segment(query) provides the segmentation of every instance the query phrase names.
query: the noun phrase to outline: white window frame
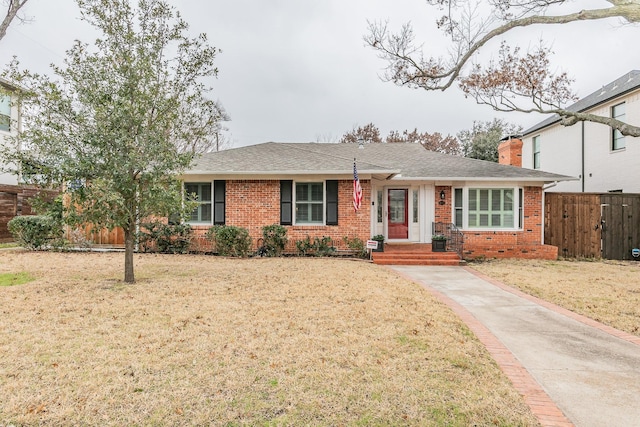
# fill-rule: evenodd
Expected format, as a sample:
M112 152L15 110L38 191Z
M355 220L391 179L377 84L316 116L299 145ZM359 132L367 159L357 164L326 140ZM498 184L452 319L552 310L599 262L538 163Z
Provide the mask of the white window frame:
M617 152L626 148L626 144L625 137L619 130L611 128L611 152ZM626 106L625 102L624 102L611 106L611 117L624 122L626 119ZM621 109L623 111L621 113L616 111L617 109Z
M540 139L540 135L539 135L532 137L533 165L533 169L535 169L539 170L541 166L541 154Z
M12 96L0 93L0 125L6 122L7 129L0 127L0 131L10 133L12 129L11 122L12 112L11 97ZM8 111L2 111L6 107L8 107ZM9 112L6 115L5 112Z
M310 181L302 180L293 181L292 195L293 199L293 225L300 226L322 226L326 225L326 197L327 193L326 188L326 180L308 180ZM298 220L298 211L297 188L299 184L304 184L308 185L315 184L320 184L322 191L322 221L313 222L303 221L302 222ZM313 204L308 202L306 203L304 201L300 204Z
M384 209L383 211L384 203L384 190L381 188L376 190L376 208L375 212L376 218L376 224L381 225L384 223Z
M183 200L187 193L186 185L197 185L200 187L204 185L210 185L210 199L207 201L203 201L197 200L198 206L195 208L199 211L198 216L200 219L202 216L201 207L206 204L210 205L210 215L211 217L209 221L196 220L192 220L191 213L187 222L189 224L199 225L204 224L213 224L213 218L214 214L213 209L213 188L214 190L213 182L183 182ZM201 194L201 190L199 190L197 194Z
M458 228L467 231L521 231L524 227L522 216L524 204L524 191L522 187L505 185L478 185L474 184L461 187L453 187L453 194L456 195L456 189L461 190L462 194L462 226L458 225ZM513 227L469 226L469 190L473 189L482 190L511 190L513 197L513 206L512 210L513 220ZM456 213L460 208L456 208L455 197L451 206L452 222L455 223Z

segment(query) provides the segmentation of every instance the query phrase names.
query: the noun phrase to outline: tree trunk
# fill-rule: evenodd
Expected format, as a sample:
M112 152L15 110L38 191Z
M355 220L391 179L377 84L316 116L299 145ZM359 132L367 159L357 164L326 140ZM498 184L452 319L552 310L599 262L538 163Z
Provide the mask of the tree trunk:
M135 234L133 230L128 227L124 228L125 252L125 265L124 282L129 284L135 283L134 268L134 262L133 258L135 241Z

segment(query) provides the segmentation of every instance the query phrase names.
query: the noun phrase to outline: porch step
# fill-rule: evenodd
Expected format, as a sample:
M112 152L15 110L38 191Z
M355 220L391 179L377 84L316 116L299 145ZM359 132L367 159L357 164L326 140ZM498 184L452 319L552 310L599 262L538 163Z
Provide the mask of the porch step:
M399 245L385 244L385 252L372 252L373 263L381 265L428 265L451 266L457 266L461 265L461 258L454 252L431 252L431 244L417 244Z

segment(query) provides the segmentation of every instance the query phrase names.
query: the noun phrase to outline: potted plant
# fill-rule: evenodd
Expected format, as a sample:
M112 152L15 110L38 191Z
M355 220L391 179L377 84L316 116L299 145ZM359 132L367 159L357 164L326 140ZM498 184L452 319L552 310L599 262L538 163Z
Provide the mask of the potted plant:
M432 251L435 252L445 252L446 250L446 246L447 236L440 234L436 235L432 235Z
M384 252L384 241L385 239L383 235L379 234L372 237L372 240L374 240L378 242L378 247L377 249L373 249L374 252Z

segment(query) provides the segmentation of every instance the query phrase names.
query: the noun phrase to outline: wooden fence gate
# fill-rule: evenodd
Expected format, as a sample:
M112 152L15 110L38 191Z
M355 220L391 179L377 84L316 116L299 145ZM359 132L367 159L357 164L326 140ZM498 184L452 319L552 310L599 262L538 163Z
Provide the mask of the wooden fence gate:
M632 248L640 248L640 195L622 194L611 193L601 195L601 204L602 220L601 224L602 232L602 257L608 259L632 259L631 252Z
M545 193L545 243L559 247L559 256L616 259L632 259L631 250L640 247L640 194L609 193L601 194L569 193Z

